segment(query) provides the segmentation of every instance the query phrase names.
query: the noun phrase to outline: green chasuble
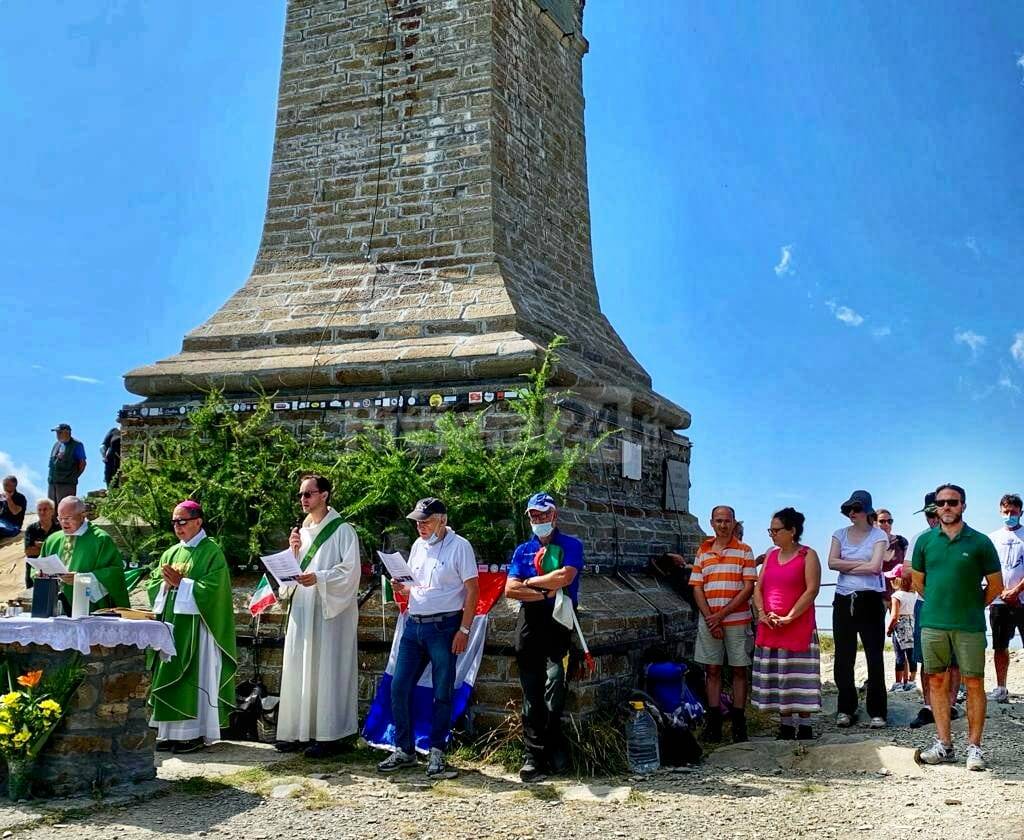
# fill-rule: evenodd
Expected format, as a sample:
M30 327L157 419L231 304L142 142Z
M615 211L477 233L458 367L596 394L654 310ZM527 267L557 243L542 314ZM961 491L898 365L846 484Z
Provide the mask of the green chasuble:
M67 559L66 542L69 538L62 530L50 535L41 547L40 556L58 555L63 559L67 568L73 572L92 574L107 592L106 596L90 605L90 612L109 607L129 607L129 598L125 582L123 559L113 539L105 532L90 522L81 536L75 537L70 559ZM62 591L70 602L73 597L73 586L63 584Z
M155 602L163 586L162 566L170 565L194 582L192 593L200 615L176 614L174 608L177 590L169 590L159 619L172 624L177 656L166 662L156 659L150 699L154 721L169 722L198 718L200 620L214 640L221 654L220 686L218 691L220 726L227 727L229 713L235 706L234 678L237 668L235 626L230 573L222 549L211 539L205 536L195 547L179 544L164 552L149 579L147 589L151 605Z

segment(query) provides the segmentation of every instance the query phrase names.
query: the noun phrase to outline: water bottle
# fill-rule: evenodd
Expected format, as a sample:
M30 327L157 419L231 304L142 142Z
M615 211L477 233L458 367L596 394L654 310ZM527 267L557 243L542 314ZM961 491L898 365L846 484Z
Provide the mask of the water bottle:
M627 750L629 764L633 774L645 774L658 770L660 766L657 725L654 719L646 710L644 701L631 701L632 712L626 724Z

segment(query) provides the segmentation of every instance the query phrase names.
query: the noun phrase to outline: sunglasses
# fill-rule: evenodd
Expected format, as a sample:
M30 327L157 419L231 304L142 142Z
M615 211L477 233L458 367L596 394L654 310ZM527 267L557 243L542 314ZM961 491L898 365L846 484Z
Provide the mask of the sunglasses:
M177 527L183 526L186 523L192 521L200 517L190 517L188 518L184 518L172 519L171 522L172 526Z
M859 504L853 504L846 509L846 515L861 513L863 512L863 507Z
M779 533L788 529L784 527L777 528L773 528L769 527L767 531L769 535L774 536Z
M311 496L317 495L321 493L321 491L303 491L298 494L298 499L305 499L313 497Z
M893 524L894 520L890 518L881 518L877 520L879 524Z
M934 504L935 504L936 508L949 507L958 507L963 503L958 499L937 499Z

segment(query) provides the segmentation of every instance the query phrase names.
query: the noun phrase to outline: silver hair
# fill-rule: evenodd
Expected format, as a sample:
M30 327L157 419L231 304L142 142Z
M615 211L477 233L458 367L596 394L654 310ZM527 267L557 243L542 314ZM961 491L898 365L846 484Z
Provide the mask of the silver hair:
M44 497L37 500L36 504L36 508L43 506L47 506L55 509L56 507L52 499Z

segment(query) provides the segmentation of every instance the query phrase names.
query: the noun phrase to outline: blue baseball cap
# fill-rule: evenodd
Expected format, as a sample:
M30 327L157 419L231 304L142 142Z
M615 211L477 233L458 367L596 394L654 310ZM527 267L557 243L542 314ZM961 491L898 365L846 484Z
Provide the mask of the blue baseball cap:
M552 509L557 509L557 506L552 496L545 492L539 492L530 497L526 510L528 514L531 511L547 512Z

